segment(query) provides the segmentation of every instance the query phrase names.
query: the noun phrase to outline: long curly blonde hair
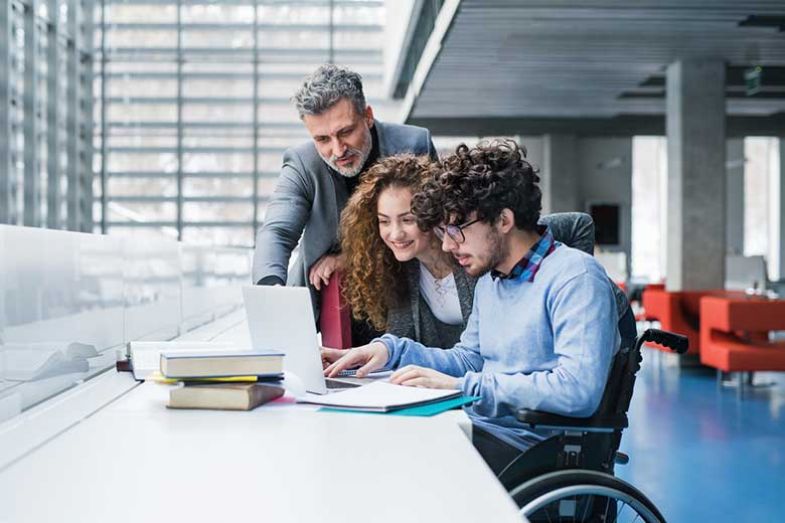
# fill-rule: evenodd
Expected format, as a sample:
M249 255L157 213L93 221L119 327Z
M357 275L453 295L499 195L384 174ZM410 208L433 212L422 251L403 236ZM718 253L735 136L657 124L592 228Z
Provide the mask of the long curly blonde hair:
M344 267L342 286L342 293L356 319L369 321L376 330L384 331L387 326L387 315L389 308L401 303L407 298L405 266L395 258L392 252L384 243L379 232L377 203L380 195L385 189L392 187L409 189L414 194L418 193L427 181L441 173L440 164L425 156L415 156L408 153L384 158L363 174L361 181L342 213L339 233Z

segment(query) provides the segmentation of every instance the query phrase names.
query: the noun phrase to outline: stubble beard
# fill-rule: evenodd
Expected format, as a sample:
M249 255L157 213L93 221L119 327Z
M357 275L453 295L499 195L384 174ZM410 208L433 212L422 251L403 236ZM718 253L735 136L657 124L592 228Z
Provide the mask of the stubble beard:
M467 271L473 277L479 277L483 276L498 266L501 262L507 258L509 249L504 242L502 236L499 232L492 228L486 237L488 245L488 255L485 262L477 270Z

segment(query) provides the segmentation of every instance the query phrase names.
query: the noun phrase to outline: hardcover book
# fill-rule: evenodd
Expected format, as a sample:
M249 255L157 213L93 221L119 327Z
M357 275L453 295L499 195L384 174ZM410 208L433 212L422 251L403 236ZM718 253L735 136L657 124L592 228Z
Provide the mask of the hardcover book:
M162 353L160 359L160 370L162 375L168 378L225 377L238 376L273 376L283 374L283 353L261 352L176 352L174 353Z
M232 410L249 410L280 397L285 393L282 386L265 383L215 383L213 384L188 384L171 389L168 407L176 409L209 409Z

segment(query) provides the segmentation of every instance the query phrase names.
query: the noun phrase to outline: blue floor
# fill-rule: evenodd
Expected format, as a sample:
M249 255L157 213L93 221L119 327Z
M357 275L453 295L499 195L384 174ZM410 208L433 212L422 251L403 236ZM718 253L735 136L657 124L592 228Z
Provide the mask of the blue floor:
M630 464L617 466L616 475L641 489L657 506L669 522L766 522L785 521L785 373L760 373L755 375L755 384L768 383L772 385L747 390L743 399L738 400L735 388L717 388L714 371L702 368L680 368L674 356L644 347L644 362L638 377L630 413L630 428L624 432L621 450L631 455Z

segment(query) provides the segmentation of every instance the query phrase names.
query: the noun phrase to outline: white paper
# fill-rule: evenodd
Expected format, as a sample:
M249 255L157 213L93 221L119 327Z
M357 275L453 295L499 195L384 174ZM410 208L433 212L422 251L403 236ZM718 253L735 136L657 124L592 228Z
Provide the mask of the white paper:
M160 355L164 352L170 353L177 352L197 352L201 351L210 352L237 352L250 349L239 348L236 344L228 342L203 342L183 341L135 342L128 343L128 354L132 363L134 376L138 380L143 380L148 378L155 372L159 371L160 363Z
M310 396L298 401L331 407L373 411L385 411L432 402L459 396L461 391L448 389L433 389L412 387L397 385L382 381L378 381L370 384L323 396Z

